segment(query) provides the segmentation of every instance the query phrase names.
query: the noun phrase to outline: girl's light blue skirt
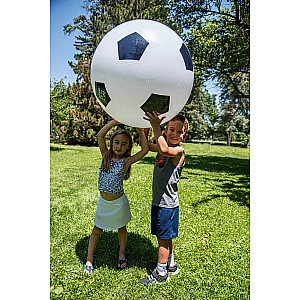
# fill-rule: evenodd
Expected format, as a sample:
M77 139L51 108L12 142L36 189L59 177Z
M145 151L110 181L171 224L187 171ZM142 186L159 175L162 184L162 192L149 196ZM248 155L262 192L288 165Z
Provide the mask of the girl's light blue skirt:
M127 196L124 193L121 197L115 200L108 201L103 199L100 194L94 219L94 223L96 227L106 230L112 230L120 228L126 225L131 219L131 215L130 208Z

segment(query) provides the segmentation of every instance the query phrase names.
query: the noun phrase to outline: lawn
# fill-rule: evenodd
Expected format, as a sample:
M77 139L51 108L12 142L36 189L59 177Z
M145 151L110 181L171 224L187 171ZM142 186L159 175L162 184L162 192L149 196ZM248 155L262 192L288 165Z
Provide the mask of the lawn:
M172 278L168 284L156 285L147 287L140 285L139 280L148 274L152 264L157 261L157 245L156 238L150 234L151 189L154 153L150 153L141 161L133 165L130 179L124 182L124 187L131 206L132 219L128 225L128 239L127 252L129 260L129 266L123 271L116 270L116 262L118 254L118 242L117 231L105 231L101 237L95 253L95 274L91 277L82 275L82 264L86 258L89 236L93 227L93 219L98 200L97 179L101 156L97 147L68 146L51 144L51 160L50 245L51 249L50 266L50 287L51 299L144 299L176 299L225 300L250 299L250 174L249 149L233 147L204 145L197 143L185 143L184 147L186 151L186 164L179 184L180 214L179 236L175 241L175 257L181 272Z

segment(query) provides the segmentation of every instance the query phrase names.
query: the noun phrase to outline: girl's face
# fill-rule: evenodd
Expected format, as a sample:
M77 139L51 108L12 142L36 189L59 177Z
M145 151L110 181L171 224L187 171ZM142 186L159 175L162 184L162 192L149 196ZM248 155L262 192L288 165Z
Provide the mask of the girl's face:
M112 150L114 153L116 157L120 158L124 156L129 147L129 139L126 135L122 134L119 134L114 137L112 145Z
M175 120L177 121L169 121L169 122L166 129L165 128L165 133L168 145L171 146L177 145L184 140L186 134L185 133L183 123L179 120Z

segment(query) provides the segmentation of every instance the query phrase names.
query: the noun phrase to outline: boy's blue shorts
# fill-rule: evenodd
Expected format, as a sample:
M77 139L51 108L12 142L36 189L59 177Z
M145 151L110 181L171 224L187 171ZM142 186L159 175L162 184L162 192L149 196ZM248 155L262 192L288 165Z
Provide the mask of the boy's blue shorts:
M153 205L152 204L151 215L151 234L156 235L159 239L164 240L169 240L177 237L178 235L179 219L179 206L174 208L168 208L160 207Z

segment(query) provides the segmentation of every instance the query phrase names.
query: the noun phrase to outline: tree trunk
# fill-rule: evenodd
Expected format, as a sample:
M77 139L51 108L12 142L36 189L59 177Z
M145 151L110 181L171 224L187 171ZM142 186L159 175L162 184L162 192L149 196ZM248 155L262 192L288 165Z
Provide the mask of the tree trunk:
M230 146L232 141L232 127L230 126L228 130L227 139L227 146Z
M250 148L250 134L249 137L247 144L247 148Z

